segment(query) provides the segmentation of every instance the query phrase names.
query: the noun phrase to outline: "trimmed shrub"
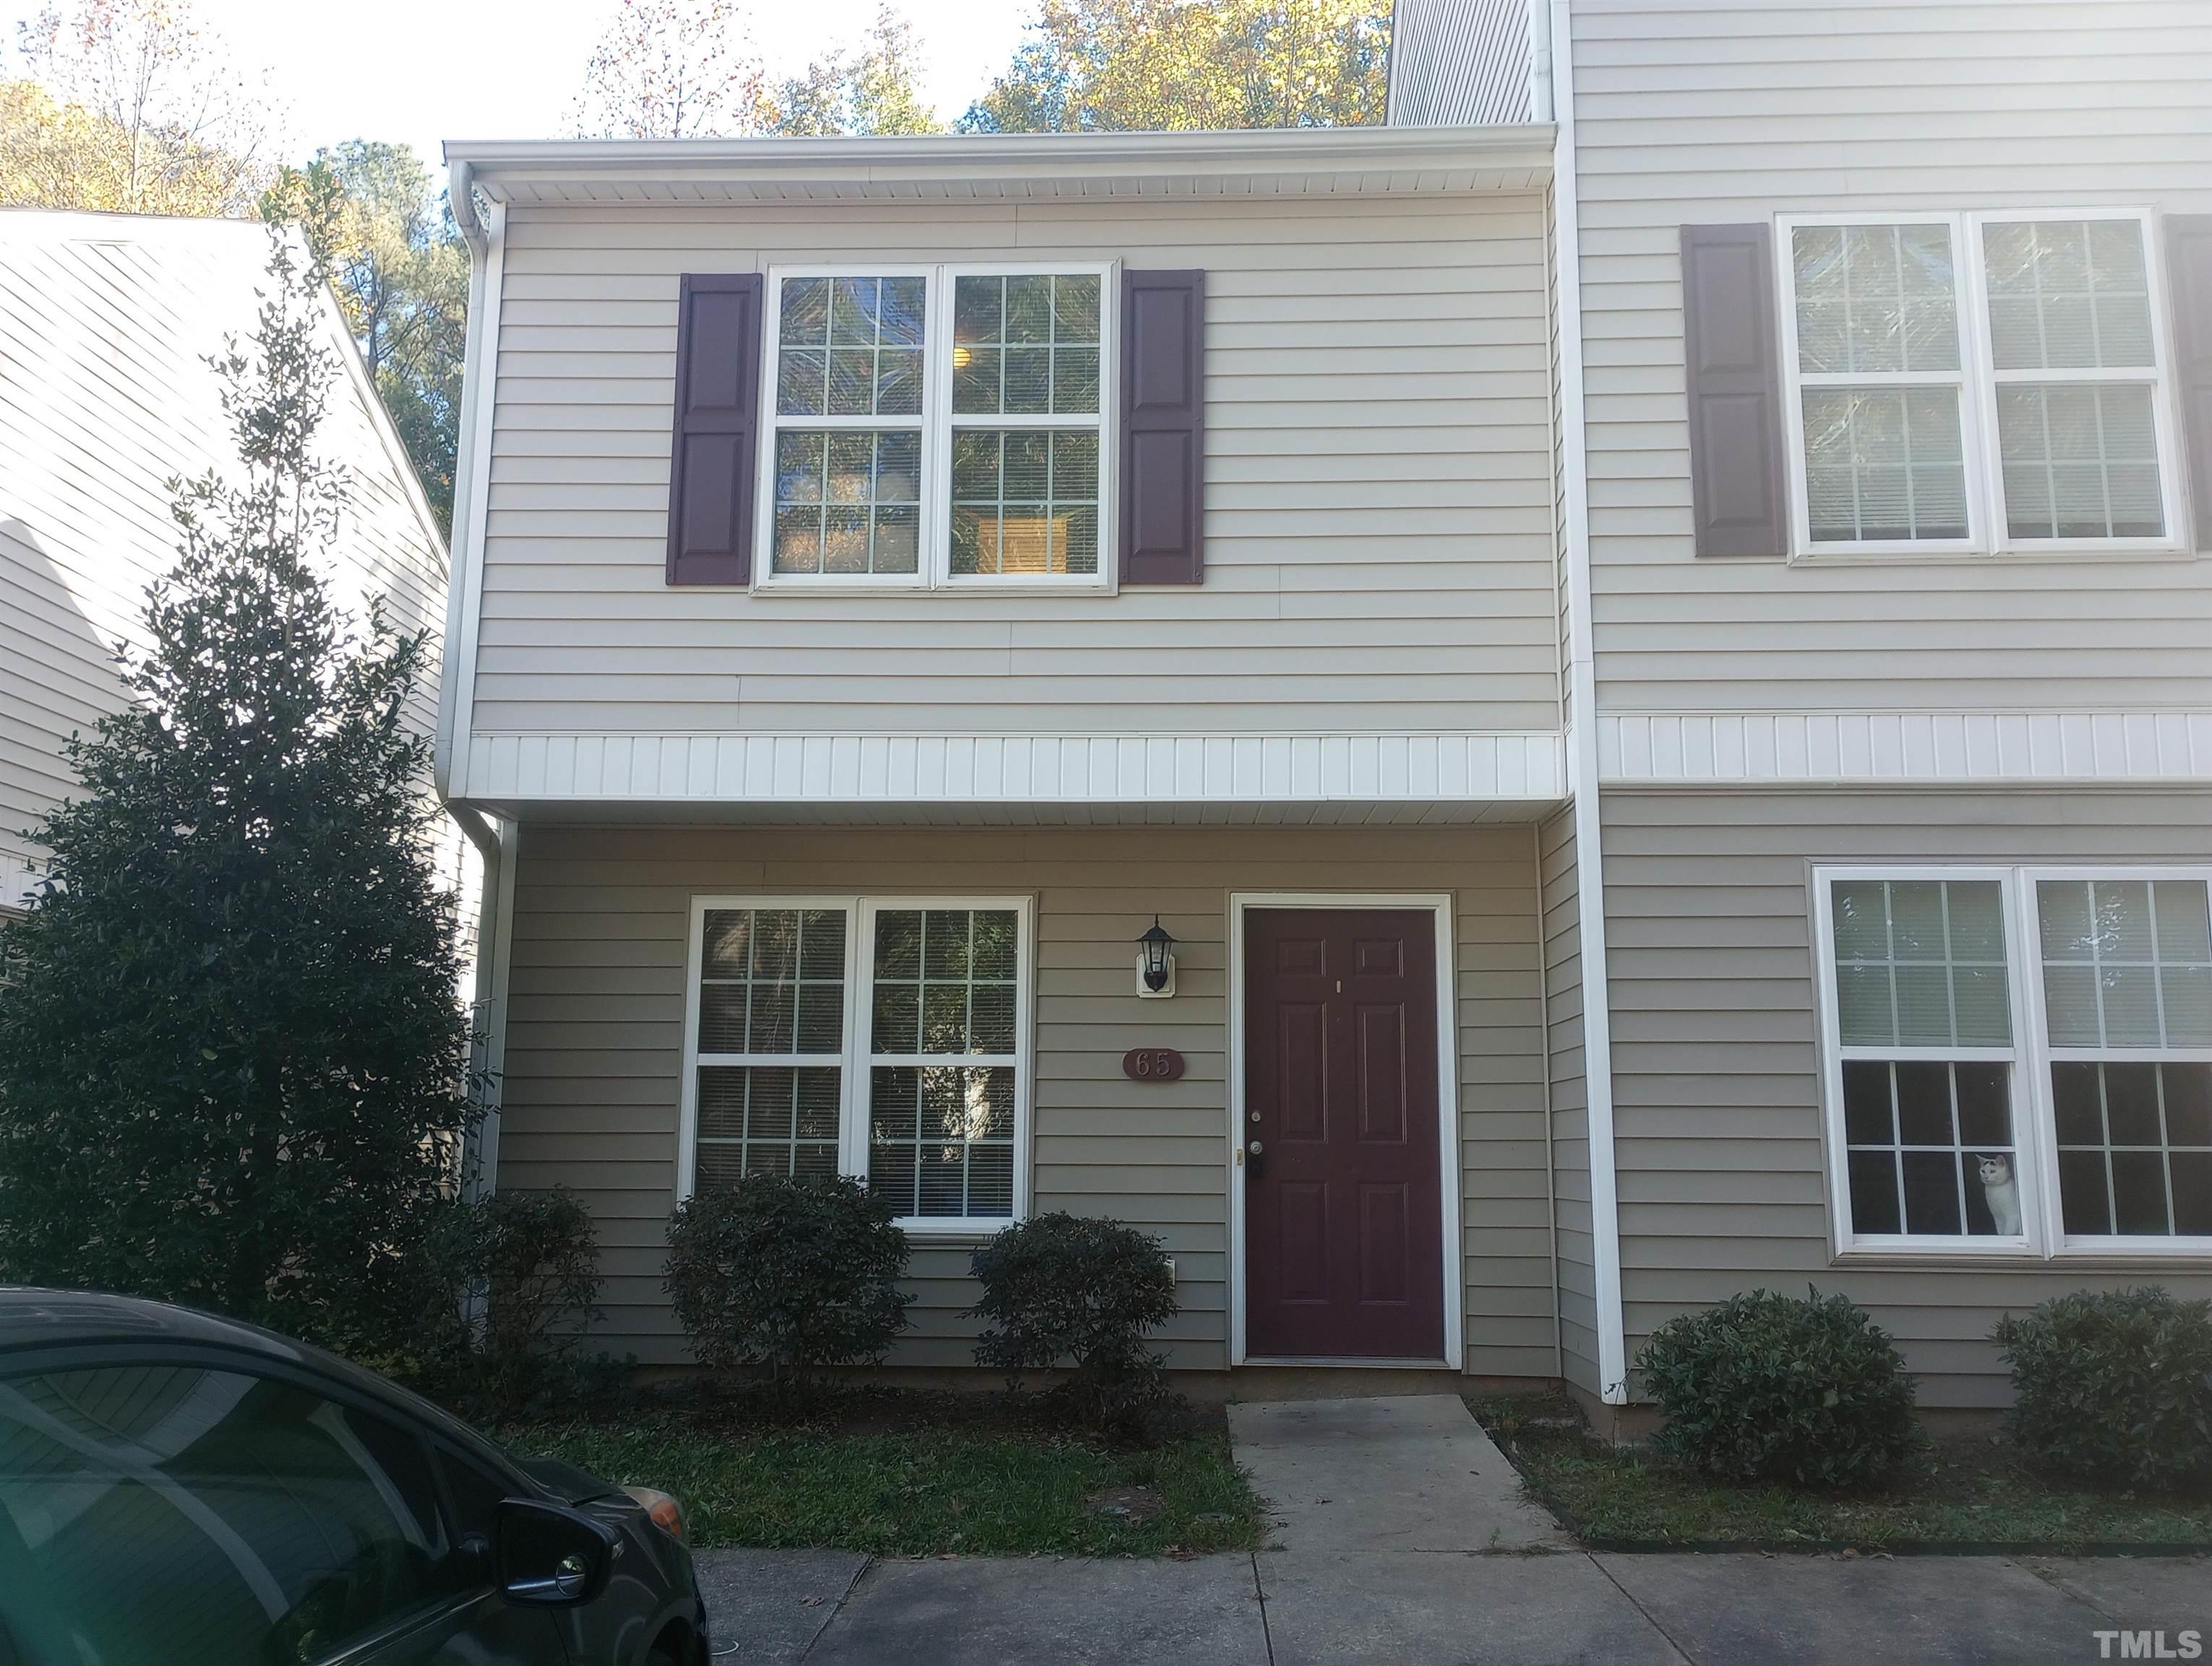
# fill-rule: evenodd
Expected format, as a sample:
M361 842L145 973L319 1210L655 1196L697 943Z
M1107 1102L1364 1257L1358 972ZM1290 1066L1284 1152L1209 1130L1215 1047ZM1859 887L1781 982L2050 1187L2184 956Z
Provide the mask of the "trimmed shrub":
M1913 1457L1923 1440L1914 1414L1914 1386L1891 1339L1845 1297L1795 1298L1761 1290L1662 1323L1638 1359L1647 1387L1667 1417L1655 1443L1711 1477L1730 1481L1771 1481L1804 1487L1841 1488L1874 1482Z
M672 1221L665 1286L699 1363L713 1368L765 1363L776 1383L810 1377L825 1365L879 1361L907 1322L905 1310L913 1298L896 1285L908 1258L908 1242L890 1201L848 1177L753 1174L732 1187L700 1192L679 1206Z
M1164 1359L1147 1348L1145 1336L1178 1312L1171 1268L1158 1241L1120 1223L1054 1212L1006 1227L974 1254L970 1267L983 1292L970 1315L989 1322L974 1347L977 1364L1006 1371L1010 1380L1068 1361L1070 1374L1055 1389L1082 1420L1103 1427L1127 1425L1167 1396Z
M598 1314L595 1304L601 1281L595 1227L585 1206L564 1187L548 1191L503 1190L473 1202L451 1204L433 1230L428 1247L433 1305L424 1331L433 1341L425 1378L442 1395L498 1419L514 1419L568 1395L574 1382L607 1373L577 1369L581 1343Z
M2015 1402L2010 1421L2015 1440L2033 1460L2063 1474L2110 1487L2172 1489L2212 1476L2212 1302L2179 1300L2161 1286L2116 1292L2076 1292L2045 1302L2023 1316L2005 1316L1993 1335L2011 1369Z

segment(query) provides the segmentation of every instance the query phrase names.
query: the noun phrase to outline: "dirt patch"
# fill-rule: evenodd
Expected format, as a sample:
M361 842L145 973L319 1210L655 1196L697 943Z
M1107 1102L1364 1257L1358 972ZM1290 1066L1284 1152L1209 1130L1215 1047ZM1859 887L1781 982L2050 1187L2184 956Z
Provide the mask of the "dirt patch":
M1122 1486L1103 1489L1087 1495L1085 1507L1089 1513L1108 1517L1140 1525L1159 1517L1166 1509L1165 1500L1156 1489L1139 1486Z

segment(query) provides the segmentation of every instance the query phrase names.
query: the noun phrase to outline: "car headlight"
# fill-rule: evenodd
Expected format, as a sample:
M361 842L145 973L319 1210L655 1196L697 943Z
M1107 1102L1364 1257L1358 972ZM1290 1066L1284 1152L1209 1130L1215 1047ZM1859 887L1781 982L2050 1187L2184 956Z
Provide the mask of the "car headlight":
M652 1522L679 1541L685 1537L685 1523L682 1508L678 1499L665 1492L643 1486L625 1486L621 1490L645 1510Z

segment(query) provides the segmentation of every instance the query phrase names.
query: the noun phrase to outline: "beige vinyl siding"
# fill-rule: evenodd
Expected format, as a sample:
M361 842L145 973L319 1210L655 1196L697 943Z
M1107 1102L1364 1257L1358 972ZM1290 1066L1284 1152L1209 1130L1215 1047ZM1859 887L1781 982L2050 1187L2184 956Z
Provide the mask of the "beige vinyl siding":
M507 224L474 722L477 733L1407 733L1551 728L1558 723L1543 210L1536 195L701 207L512 209ZM1206 582L1120 593L755 594L663 584L677 292L681 274L867 261L1117 259L1133 268L1204 268L1206 277Z
M1154 829L1023 830L600 829L526 826L517 881L498 1182L507 1187L572 1186L598 1219L605 1274L602 1345L655 1364L687 1358L660 1286L666 1219L673 1201L689 901L699 894L1032 894L1036 897L1034 1207L1115 1216L1158 1235L1176 1261L1183 1311L1165 1333L1178 1366L1219 1369L1226 1364L1226 919L1231 890L1449 891L1455 900L1469 1371L1550 1376L1553 1353L1542 1122L1543 1063L1533 845L1527 828L1385 830ZM968 1246L922 1245L914 1256L915 1327L893 1363L943 1366L969 1364ZM1178 939L1178 995L1165 1003L1136 998L1133 940L1157 912ZM1136 1084L1121 1073L1122 1053L1145 1043L1182 1049L1188 1074L1174 1084Z
M1764 221L1778 212L2148 204L2167 213L2212 210L2212 9L2197 0L2015 0L1802 4L1577 0L1572 9L1594 594L1600 702L1607 711L1892 709L2145 709L2212 705L2205 643L2212 633L2212 564L2201 560L2110 556L1828 562L1815 569L1765 561L1696 559L1692 553L1678 236L1681 224Z
M1555 1191L1560 1366L1567 1380L1593 1395L1602 1391L1597 1347L1595 1260L1584 1053L1579 915L1579 875L1572 811L1569 807L1541 824L1538 832L1547 1029L1546 1046Z
M0 881L33 853L18 832L78 789L59 749L70 733L88 733L125 698L111 654L118 639L139 641L145 586L174 562L178 538L167 480L239 468L216 376L204 360L254 328L258 290L269 288L267 232L258 224L0 210ZM350 471L352 499L326 571L339 604L364 623L368 599L381 596L396 629L431 631L430 673L416 692L413 714L426 734L435 724L437 635L444 623L444 551L434 529L418 516L402 474L405 459L387 451L363 396L340 372L319 438L325 455Z
M2212 792L1613 793L1604 798L1607 901L1626 1328L1631 1359L1654 1326L1674 1312L1759 1286L1801 1293L1808 1283L1850 1294L1899 1340L1930 1406L2002 1404L2007 1379L1987 1335L1997 1316L2071 1289L2157 1280L2189 1297L2212 1296L2212 1262L1973 1263L1923 1255L1875 1267L1837 1263L1831 1254L1820 1114L1809 884L1814 860L1986 863L2203 861L2212 858Z

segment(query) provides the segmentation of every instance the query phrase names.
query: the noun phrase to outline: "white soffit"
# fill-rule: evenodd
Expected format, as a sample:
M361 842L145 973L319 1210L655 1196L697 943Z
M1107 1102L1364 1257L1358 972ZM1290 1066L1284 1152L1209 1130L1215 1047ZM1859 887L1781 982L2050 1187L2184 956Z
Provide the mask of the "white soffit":
M1137 819L1466 821L1558 801L1565 793L1564 742L1557 733L1382 735L1017 736L954 735L477 734L471 739L465 798L489 807L532 806L533 817L549 809L686 810L707 819L916 819L951 822L1036 822Z
M550 204L1078 198L1194 196L1311 196L1352 193L1521 192L1540 188L1550 174L1553 130L1547 124L1510 126L1313 129L1212 133L1127 133L619 141L447 142L445 156L491 202Z
M1814 783L1927 783L2212 781L2212 711L2060 713L1900 712L1600 714L1597 734L1601 779L1607 785Z

